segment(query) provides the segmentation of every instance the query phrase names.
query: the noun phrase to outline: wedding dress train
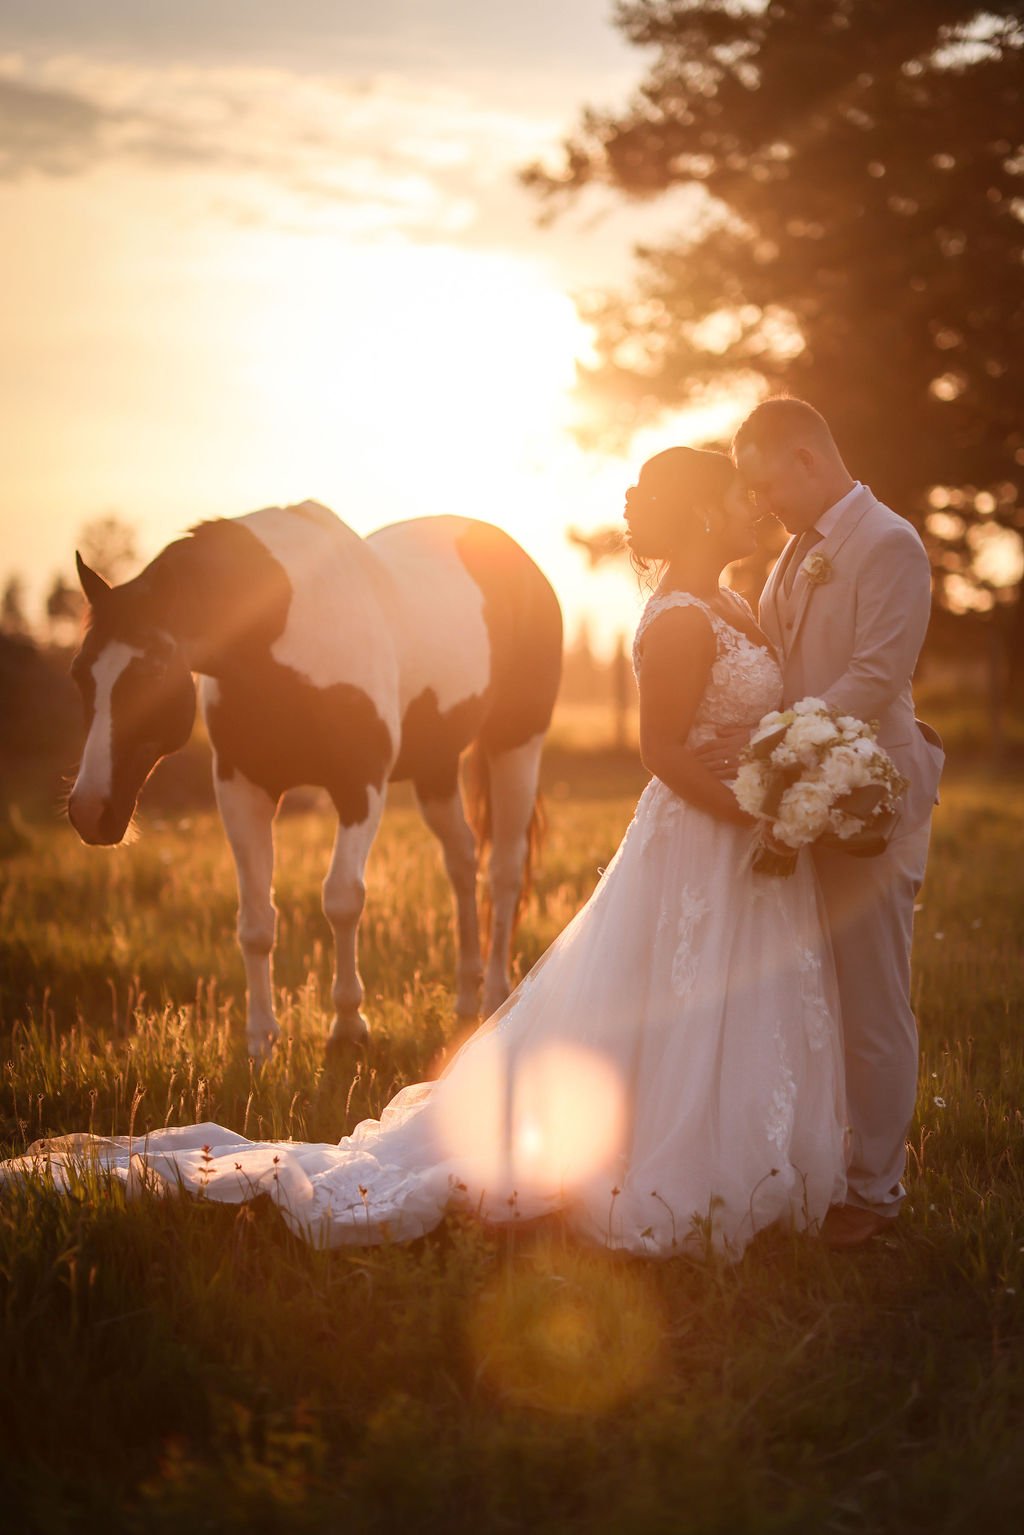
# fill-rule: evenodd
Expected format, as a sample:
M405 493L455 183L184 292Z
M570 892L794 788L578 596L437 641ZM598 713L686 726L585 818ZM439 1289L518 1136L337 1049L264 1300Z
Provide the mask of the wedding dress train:
M658 1257L710 1245L738 1257L755 1232L777 1221L813 1227L845 1192L845 1139L841 1039L834 973L810 858L801 857L789 879L750 872L751 830L714 819L653 780L644 791L623 840L591 897L502 1007L467 1041L436 1082L411 1085L339 1143L252 1142L213 1123L168 1129L137 1138L70 1137L36 1143L25 1157L0 1165L0 1176L22 1176L46 1166L61 1183L68 1163L87 1156L128 1184L178 1187L231 1203L269 1192L292 1228L313 1242L334 1246L408 1240L429 1231L453 1208L471 1210L489 1222L521 1221L558 1210L579 1235L610 1247ZM720 726L750 725L781 702L781 673L772 655L691 595L674 591L650 599L637 630L633 664L642 665L643 632L657 614L680 603L702 606L716 636L716 659L688 741L696 745Z

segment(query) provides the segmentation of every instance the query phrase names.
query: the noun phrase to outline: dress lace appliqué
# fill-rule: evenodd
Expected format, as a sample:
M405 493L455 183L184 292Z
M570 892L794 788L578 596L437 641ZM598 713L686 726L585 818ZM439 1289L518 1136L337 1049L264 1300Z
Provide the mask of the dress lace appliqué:
M796 1103L796 1082L786 1056L783 1028L778 1024L775 1033L775 1039L778 1051L778 1072L771 1096L766 1127L767 1137L779 1151L781 1157L785 1156L792 1134Z
M697 957L695 946L695 935L699 924L711 909L708 902L700 895L686 886L681 893L676 946L672 962L672 986L677 996L685 996L692 988L696 979Z

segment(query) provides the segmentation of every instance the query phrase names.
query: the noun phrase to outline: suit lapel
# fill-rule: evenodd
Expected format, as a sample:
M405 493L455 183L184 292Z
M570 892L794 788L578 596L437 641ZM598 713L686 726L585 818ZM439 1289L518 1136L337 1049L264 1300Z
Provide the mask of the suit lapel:
M792 558L797 540L795 535L787 545L772 575L766 595L771 595L777 612L783 651L787 654L791 652L795 644L815 586L805 575L801 580L798 572L788 597L781 588L784 568ZM838 552L876 500L869 488L863 486L829 534L809 552L833 563Z
M862 487L861 491L851 503L827 537L811 550L811 554L825 558L831 565L840 549L853 532L876 499L867 487ZM786 648L790 650L796 642L812 594L817 587L805 575L803 581L795 581L789 599L790 608L786 633Z

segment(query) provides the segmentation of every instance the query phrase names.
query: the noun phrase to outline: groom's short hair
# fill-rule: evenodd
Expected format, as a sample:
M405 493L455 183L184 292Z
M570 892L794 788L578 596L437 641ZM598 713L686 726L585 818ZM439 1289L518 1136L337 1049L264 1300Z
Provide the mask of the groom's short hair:
M806 401L786 396L771 398L759 404L741 424L734 436L732 447L734 456L744 447L751 446L764 450L804 443L835 451L835 443L830 428L822 415Z

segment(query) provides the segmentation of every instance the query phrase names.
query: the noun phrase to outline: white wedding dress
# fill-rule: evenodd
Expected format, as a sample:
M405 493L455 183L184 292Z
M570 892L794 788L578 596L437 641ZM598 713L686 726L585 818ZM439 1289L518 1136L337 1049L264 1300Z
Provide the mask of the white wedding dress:
M26 1156L0 1166L0 1178L47 1170L62 1185L69 1161L95 1160L129 1187L179 1188L230 1203L269 1193L293 1229L317 1244L367 1244L420 1237L456 1207L504 1224L562 1210L569 1227L593 1242L657 1257L712 1246L737 1258L756 1231L776 1222L813 1227L845 1192L844 1104L840 1028L834 974L810 858L802 856L791 878L754 874L750 867L753 832L713 818L653 780L644 791L623 840L591 897L503 1006L469 1039L436 1082L411 1085L339 1144L254 1143L213 1123L161 1130L139 1139L72 1136L35 1144ZM658 614L675 605L700 605L714 630L717 655L687 743L706 741L716 726L751 726L781 701L781 673L772 655L688 593L672 592L651 598L637 628L633 665L641 667L644 630Z

